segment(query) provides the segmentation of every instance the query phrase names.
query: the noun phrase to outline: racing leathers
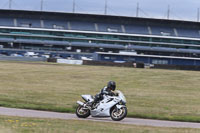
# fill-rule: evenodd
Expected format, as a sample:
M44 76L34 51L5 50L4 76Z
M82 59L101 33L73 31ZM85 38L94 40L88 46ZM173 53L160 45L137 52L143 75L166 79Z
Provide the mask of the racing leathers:
M96 94L94 100L93 104L98 102L102 100L103 100L103 95L105 95L114 96L115 94L115 93L111 91L111 89L106 86L107 87L102 88L100 92L101 93Z

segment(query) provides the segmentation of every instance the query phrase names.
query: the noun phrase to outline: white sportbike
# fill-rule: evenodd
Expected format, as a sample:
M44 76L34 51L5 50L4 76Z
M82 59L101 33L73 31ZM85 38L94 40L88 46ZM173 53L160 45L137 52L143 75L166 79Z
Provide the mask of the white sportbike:
M77 101L78 106L76 110L76 115L80 118L86 118L90 116L90 115L93 117L111 117L111 119L115 121L119 121L125 118L127 114L126 99L122 92L118 90L116 91L118 95L113 96L103 95L103 100L102 100L91 107L90 103L94 101L94 97L90 95L81 95L85 102Z

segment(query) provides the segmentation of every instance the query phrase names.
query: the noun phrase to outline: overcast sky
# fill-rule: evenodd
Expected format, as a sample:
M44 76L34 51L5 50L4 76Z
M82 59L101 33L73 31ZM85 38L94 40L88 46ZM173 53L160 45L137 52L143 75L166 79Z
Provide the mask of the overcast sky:
M197 21L197 18L198 8L200 8L200 0L107 0L107 14L112 15L132 16L136 16L137 3L139 3L139 16L141 17L158 18L167 18L168 6L168 4L170 8L170 12L169 15L170 19L177 19L186 20ZM87 13L104 14L105 10L105 0L43 0L43 10L46 11L51 11L72 12L73 10L73 1L75 1L75 12L80 13ZM8 9L9 7L9 1L12 1L11 7L12 9L33 10L40 10L41 6L41 0L0 0L0 8L3 9Z

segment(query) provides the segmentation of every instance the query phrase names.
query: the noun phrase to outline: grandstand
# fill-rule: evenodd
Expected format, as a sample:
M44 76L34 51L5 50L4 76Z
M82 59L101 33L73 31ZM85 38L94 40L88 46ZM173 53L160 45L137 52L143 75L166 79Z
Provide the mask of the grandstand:
M79 59L82 57L92 58L94 54L99 52L110 53L118 53L121 51L127 51L137 53L137 56L144 56L149 58L157 56L157 58L176 58L173 64L179 63L182 58L193 60L197 60L200 56L200 23L198 22L159 19L143 18L118 16L70 13L52 12L42 11L6 10L0 9L0 54L7 55L15 53L23 55L25 53L30 51L38 53L39 55L48 54L52 57L57 57ZM170 61L160 61L146 62L141 58L140 62L155 64L170 64ZM196 63L189 64L186 62L181 65L200 65L199 63L195 64ZM126 61L133 61L126 58ZM111 62L116 60L107 60ZM124 60L122 57L120 60Z

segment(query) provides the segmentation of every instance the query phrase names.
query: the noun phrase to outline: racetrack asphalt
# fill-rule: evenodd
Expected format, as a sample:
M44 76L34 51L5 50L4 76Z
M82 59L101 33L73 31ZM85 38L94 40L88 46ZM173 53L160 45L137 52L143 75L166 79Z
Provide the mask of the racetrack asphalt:
M78 117L74 114L66 113L61 113L45 111L30 110L24 109L20 109L10 108L0 107L0 115L13 116L25 117L40 118L51 118L56 119L75 120L86 120L102 122L107 122L123 124L128 124L146 126L161 127L165 127L184 128L196 128L200 129L200 123L184 122L169 121L159 120L142 119L130 118L126 118L121 121L112 121L111 118L97 118L89 117L85 119L77 118Z

